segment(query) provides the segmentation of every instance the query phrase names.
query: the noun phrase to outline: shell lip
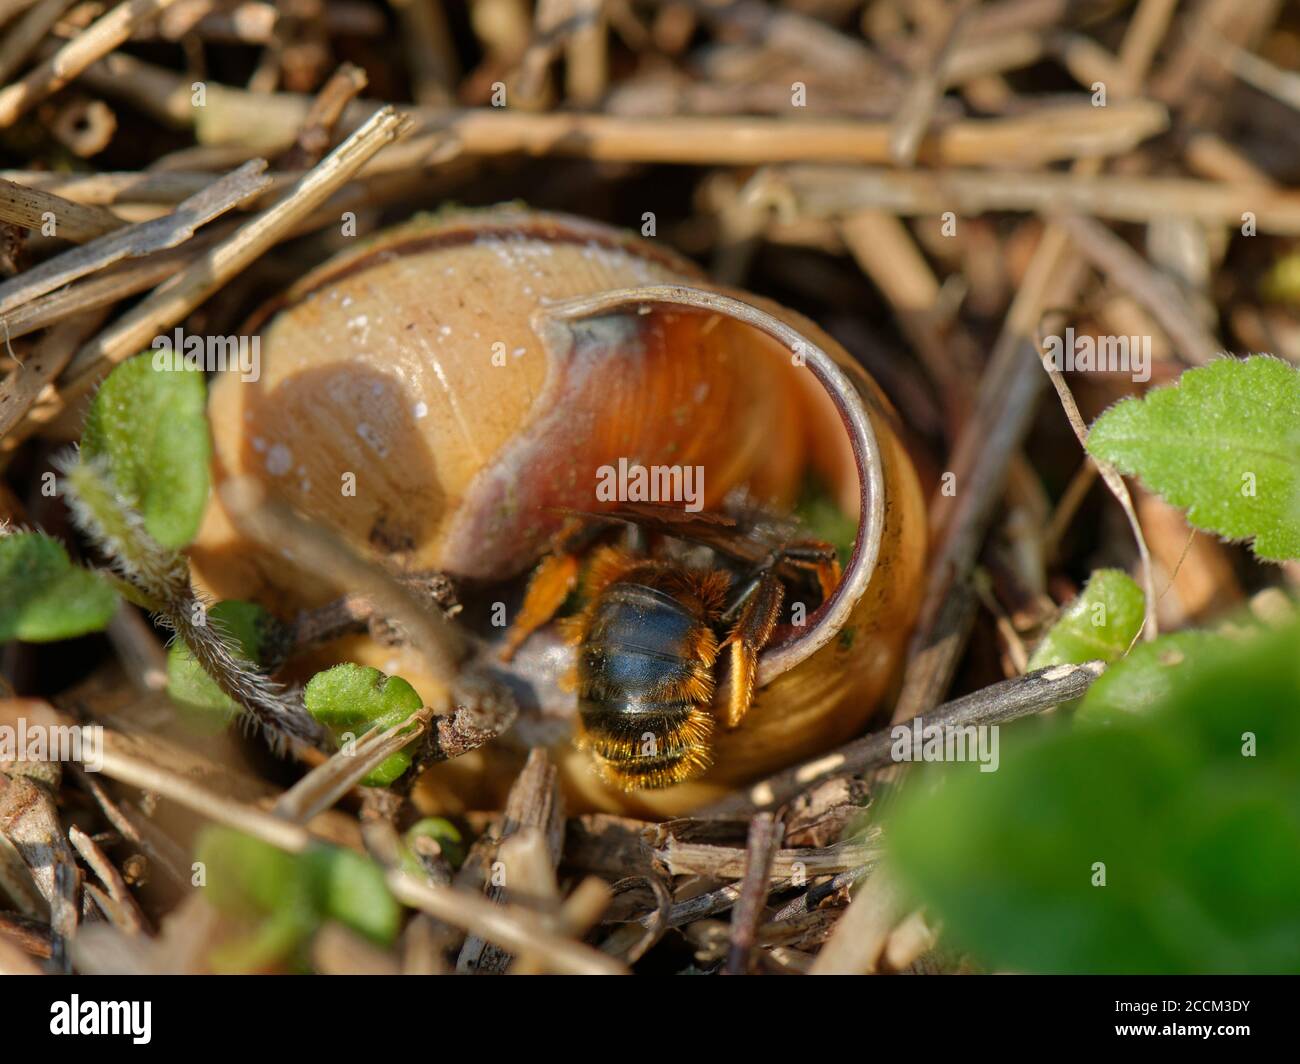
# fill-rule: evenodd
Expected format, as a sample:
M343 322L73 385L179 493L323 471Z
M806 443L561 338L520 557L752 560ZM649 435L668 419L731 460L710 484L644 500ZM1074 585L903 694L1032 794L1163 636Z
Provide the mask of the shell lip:
M545 304L538 314L552 320L575 320L594 317L623 308L661 304L723 314L751 326L803 358L803 365L812 371L833 402L849 438L859 481L859 522L852 556L832 597L818 608L814 622L804 631L761 653L756 681L760 688L803 662L836 637L867 588L876 567L884 531L884 475L880 448L863 397L832 356L816 341L776 315L744 300L711 289L680 285L658 285L618 289Z
M320 264L293 286L259 305L242 328L248 334L260 332L273 316L294 307L315 294L359 274L388 259L454 249L487 238L524 239L622 250L686 277L700 276L699 267L687 258L628 232L613 229L580 216L561 212L524 210L509 203L480 208L457 208L433 217L420 217L368 239L361 246Z

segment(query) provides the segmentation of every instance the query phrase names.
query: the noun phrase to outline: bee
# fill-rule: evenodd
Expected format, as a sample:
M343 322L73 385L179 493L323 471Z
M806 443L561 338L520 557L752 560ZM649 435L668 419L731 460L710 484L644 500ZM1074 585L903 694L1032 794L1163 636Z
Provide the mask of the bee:
M711 740L718 720L726 729L740 726L753 699L759 654L775 633L788 586L814 577L823 602L831 595L841 576L835 548L820 540L765 536L757 526L742 530L733 518L708 512L686 513L667 506L632 504L598 515L575 515L530 579L518 619L507 634L502 656L507 661L531 633L551 620L576 586L584 555L590 550L584 607L562 623L578 651L574 681L580 722L577 744L590 753L603 781L625 791L664 788L698 776L711 764ZM708 548L716 563L700 569L673 558L647 556L634 548L597 543L612 524L625 522L633 533L663 536Z

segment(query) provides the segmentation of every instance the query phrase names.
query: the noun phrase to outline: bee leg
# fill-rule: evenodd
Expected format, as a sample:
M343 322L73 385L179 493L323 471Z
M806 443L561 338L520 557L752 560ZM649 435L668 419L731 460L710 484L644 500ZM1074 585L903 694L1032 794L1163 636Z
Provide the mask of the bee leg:
M502 662L511 661L520 645L534 632L552 619L576 585L581 563L581 555L593 539L606 529L581 519L571 519L556 536L551 553L542 559L529 581L519 615L507 631L499 657Z
M814 573L817 579L823 602L828 600L838 585L842 575L837 553L834 547L822 541L809 539L796 541L786 545L779 553L778 561L794 568Z
M771 638L779 616L784 593L783 586L771 568L765 568L743 589L724 615L724 619L737 617L721 647L729 659L730 669L725 687L715 704L720 707L725 727L734 728L742 721L752 702L759 653Z
M519 646L535 631L551 620L576 584L579 571L579 557L573 553L548 554L538 566L530 580L519 615L507 631L504 644L499 653L500 661L507 662L512 660Z

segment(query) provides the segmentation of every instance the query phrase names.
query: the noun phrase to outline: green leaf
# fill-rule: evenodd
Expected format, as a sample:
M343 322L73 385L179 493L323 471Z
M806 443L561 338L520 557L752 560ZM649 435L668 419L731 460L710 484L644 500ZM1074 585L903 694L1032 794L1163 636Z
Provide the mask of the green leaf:
M205 897L221 911L240 916L262 916L287 909L300 908L314 912L311 892L305 888L296 856L256 838L226 827L209 827L201 833L196 844L195 858L203 867Z
M1119 570L1103 569L1093 573L1084 589L1065 610L1035 650L1028 664L1029 671L1060 664L1081 664L1090 660L1115 661L1131 646L1142 626L1145 607L1145 597L1140 587L1126 574Z
M410 684L400 677L389 677L375 668L345 663L316 674L308 683L303 694L307 710L331 731L337 741L343 742L348 734L357 739L373 728L386 729L401 723L423 706L423 700ZM410 765L412 758L408 748L390 756L362 781L366 786L386 786L401 776Z
M855 544L858 527L857 518L844 514L832 492L817 478L811 477L805 480L801 496L795 511L795 516L811 535L835 546L841 565L847 565Z
M198 884L213 907L245 928L243 933L232 935L213 950L208 961L217 973L249 973L275 969L288 964L296 969L306 966L306 945L320 923L308 877L302 871L299 858L258 839L226 827L214 826L203 829L196 842L195 860L202 877Z
M1204 631L1192 630L1163 636L1153 642L1137 644L1125 658L1113 665L1094 682L1080 702L1074 717L1076 725L1104 725L1124 720L1128 715L1145 713L1166 701L1178 685L1195 672L1186 667L1193 661L1204 662L1207 656L1231 651L1231 644L1225 637Z
M210 441L205 412L206 388L203 373L195 369L158 370L147 352L123 363L110 374L94 397L82 436L82 452L89 458L106 457L113 482L144 520L147 531L161 546L176 549L187 545L196 533L208 498Z
M381 944L390 944L396 937L401 922L401 909L387 889L382 869L368 858L344 848L319 846L304 854L318 911Z
M15 639L31 642L47 642L71 638L104 629L117 609L117 595L99 573L73 565L61 543L39 533L14 533L0 536L0 642Z
M1145 714L1121 717L1105 728L1057 727L1004 741L998 772L981 774L970 766L944 766L934 789L919 781L904 792L884 835L898 875L948 928L953 941L995 968L1037 972L1132 973L1251 973L1300 971L1300 751L1300 625L1239 641L1219 654L1187 660L1168 697Z
M1135 475L1173 505L1184 508L1193 527L1236 540L1253 539L1253 550L1262 559L1277 561L1300 557L1300 514L1294 502L1300 494L1300 371L1267 355L1241 360L1227 358L1185 372L1175 385L1154 389L1143 398L1125 399L1104 413L1093 425L1088 440L1088 451L1127 474Z
M187 644L179 639L169 647L167 667L169 695L176 701L218 715L224 722L234 719L240 711L239 706L221 690L213 679L202 667ZM274 620L263 608L255 604L238 600L227 600L216 604L208 611L207 622L220 628L232 643L238 657L256 666L264 663L263 647Z
M305 945L325 920L336 920L385 946L395 940L401 922L401 908L385 887L383 870L371 860L350 850L321 844L301 854L290 854L256 838L225 827L209 827L200 834L195 855L203 870L205 897L220 911L246 925L247 933L225 944L213 953L212 964L218 971L245 972L305 963Z
M415 875L423 875L423 869L414 851L420 839L431 839L436 843L442 855L453 869L459 868L466 858L466 851L461 833L450 821L440 817L428 817L418 821L404 833L403 838L409 860L404 862L404 866Z

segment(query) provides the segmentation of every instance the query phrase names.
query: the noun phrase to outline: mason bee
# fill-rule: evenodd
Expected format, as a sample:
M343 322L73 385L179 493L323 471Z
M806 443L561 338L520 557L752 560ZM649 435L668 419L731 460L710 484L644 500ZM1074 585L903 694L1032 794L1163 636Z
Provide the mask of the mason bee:
M666 787L699 776L711 763L711 740L717 720L730 729L742 723L753 698L758 657L775 633L788 587L813 578L823 602L831 595L841 576L835 548L825 542L779 535L756 526L741 529L731 517L712 513L686 513L669 506L629 504L599 515L574 515L532 577L518 618L507 635L503 658L508 659L529 634L553 618L577 583L583 556L589 554L585 606L562 624L578 649L575 682L580 722L578 745L592 754L598 772L607 783L627 791ZM684 563L681 551L661 558L634 548L599 542L620 521L642 542L647 535L705 547L714 562L702 568Z

